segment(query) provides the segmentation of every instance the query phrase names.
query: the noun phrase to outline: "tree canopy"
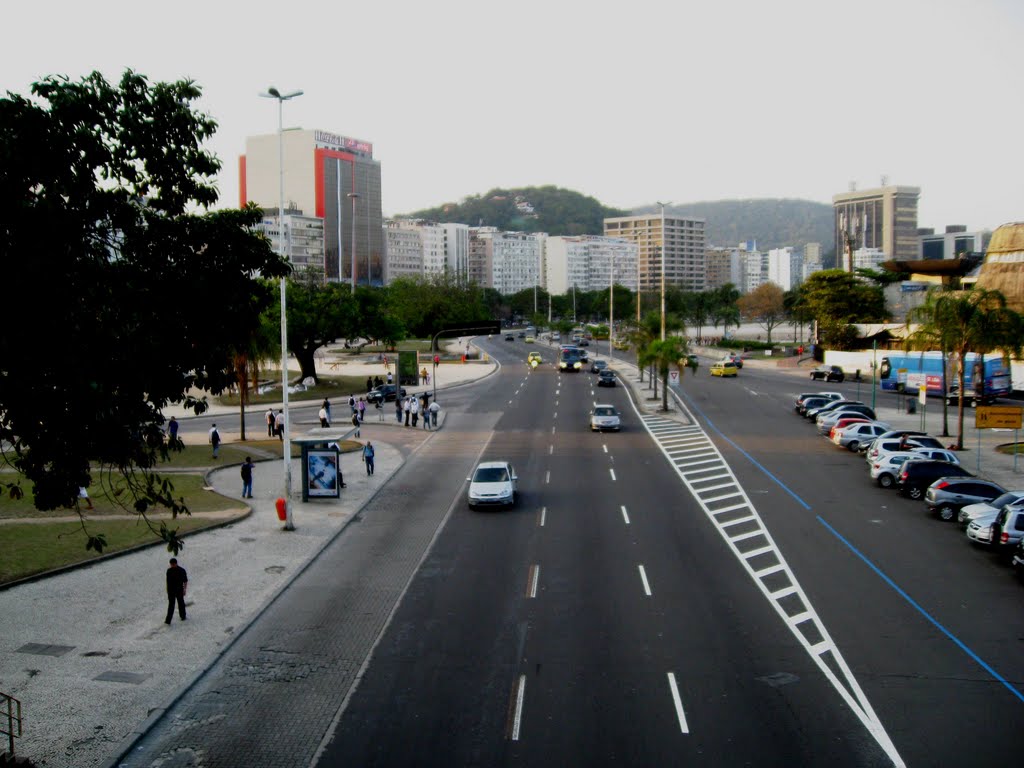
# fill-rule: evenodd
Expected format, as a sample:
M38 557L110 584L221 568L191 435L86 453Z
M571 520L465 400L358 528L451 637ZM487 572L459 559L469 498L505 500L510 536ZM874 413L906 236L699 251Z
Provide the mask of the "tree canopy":
M760 325L766 331L768 344L772 344L772 332L774 328L785 320L787 314L784 303L784 293L781 287L768 281L759 286L754 290L738 299L738 307L742 316Z
M838 349L848 349L850 338L848 327L851 323L884 321L887 316L882 289L842 270L823 270L813 274L799 287L799 299L795 302L802 307L801 312L818 321L818 337L821 344Z
M277 277L288 273L288 267L253 228L261 218L257 208L195 214L218 199L213 177L221 163L201 146L217 129L213 120L193 107L202 90L190 81L151 84L144 76L128 71L115 86L96 72L77 82L54 76L32 85L32 99L9 93L0 102L0 255L7 273L7 322L18 331L0 334L0 439L7 447L3 456L31 482L37 507L46 510L75 505L79 489L95 477L120 486L115 491L141 513L156 501L181 512L170 487L150 471L167 447L162 432L164 406L181 401L202 412L204 404L187 396L193 384L216 394L233 382L232 356L254 336L262 311L273 301L270 290L254 276ZM103 547L98 536L89 545Z

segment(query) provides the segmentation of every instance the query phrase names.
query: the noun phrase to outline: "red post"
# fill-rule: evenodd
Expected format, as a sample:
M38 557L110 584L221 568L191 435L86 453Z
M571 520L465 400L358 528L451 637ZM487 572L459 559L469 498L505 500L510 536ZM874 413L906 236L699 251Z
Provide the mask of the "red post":
M283 522L287 520L287 501L283 498L278 498L276 501L276 509L279 520Z

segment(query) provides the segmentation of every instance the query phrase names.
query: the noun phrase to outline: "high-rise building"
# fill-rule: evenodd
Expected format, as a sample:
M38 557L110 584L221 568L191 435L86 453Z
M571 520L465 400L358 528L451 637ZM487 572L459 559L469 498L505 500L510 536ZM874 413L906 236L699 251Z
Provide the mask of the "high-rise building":
M325 278L332 281L350 282L354 266L356 283L380 285L384 280L384 233L381 209L381 170L379 161L373 159L372 144L320 130L298 130L247 137L246 151L239 161L240 187L240 205L252 201L264 208L278 208L280 195L279 137L283 148L283 179L285 208L297 210L302 216L320 218L323 222Z
M406 222L399 220L387 222L385 228L386 253L384 283L389 284L397 278L406 277L418 277L424 275L423 264L423 245L419 233L415 228L406 226Z
M878 188L833 195L834 221L834 233L838 267L849 269L851 251L848 240L853 239L853 252L859 248L879 249L891 260L914 260L918 258L917 211L920 188L905 186L883 186Z
M611 280L632 291L636 291L637 273L637 244L623 239L590 235L547 237L545 251L545 285L549 293L559 295L567 293L574 287L580 291L591 291L609 289Z
M775 284L785 291L793 290L802 280L801 257L792 247L782 247L784 248L770 249L767 253L767 281Z
M471 280L475 278L479 285L496 289L500 293L506 295L528 288L543 287L542 262L543 241L547 236L543 233L529 233L500 231L493 227L470 228L469 275Z
M284 254L289 262L298 270L313 270L323 275L324 253L323 220L318 218L299 215L298 211L285 209L284 222ZM276 206L264 210L264 216L257 229L267 236L275 249L278 245L280 234L280 222Z
M617 217L604 219L604 234L609 237L621 238L637 242L639 249L638 259L640 288L643 293L660 289L663 268L666 285L675 285L689 291L703 291L706 284L705 253L706 245L705 220L666 214L664 218L657 212L638 216Z
M921 260L929 260L952 259L970 255L984 256L991 238L991 232L987 231L968 232L964 225L950 225L945 227L945 233L937 234L932 230L919 230L918 234L919 244L919 253L917 258Z
M744 288L744 265L741 256L742 251L738 248L731 248L711 247L706 251L706 289L715 289L731 284L740 291Z

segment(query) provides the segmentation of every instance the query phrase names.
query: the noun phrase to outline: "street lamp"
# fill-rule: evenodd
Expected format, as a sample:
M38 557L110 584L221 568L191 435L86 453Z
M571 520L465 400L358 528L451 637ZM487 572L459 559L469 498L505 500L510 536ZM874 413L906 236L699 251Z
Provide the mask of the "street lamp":
M665 224L665 207L672 203L667 203L657 202L661 209L661 247L660 260L661 326L661 339L663 342L666 338L665 283L665 266L667 235Z
M614 284L614 252L608 248L609 258L609 332L608 336L609 352L609 366L613 361L613 355L614 345L613 341L614 331L614 296L613 292Z
M284 421L282 429L284 502L286 511L285 530L291 531L295 530L290 502L291 486L290 416L288 410L288 371L287 362L288 358L286 304L286 277L280 279L280 315L282 386ZM283 102L302 95L303 91L299 90L283 94L276 87L271 87L264 93L259 93L261 97L277 99L279 108L279 231L278 244L281 257L286 258L284 242L284 179L283 156Z
M351 238L351 291L354 296L356 285L356 202L360 195L355 192L351 192L346 195L352 202L352 209L350 225L352 233ZM367 279L369 284L369 273Z

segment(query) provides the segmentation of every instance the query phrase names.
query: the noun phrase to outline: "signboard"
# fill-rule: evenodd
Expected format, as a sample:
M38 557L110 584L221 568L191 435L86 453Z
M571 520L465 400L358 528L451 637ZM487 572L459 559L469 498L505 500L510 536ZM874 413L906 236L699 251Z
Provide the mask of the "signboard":
M319 130L314 131L314 140L317 145L328 148L349 150L372 156L372 143L338 135L330 132Z
M978 406L975 413L975 429L991 428L1020 429L1022 425L1022 408L1015 406Z
M398 352L397 379L396 383L402 386L412 386L419 383L418 353L414 350L403 350Z
M669 376L668 381L670 386L677 388L679 388L680 384L680 378L681 378L679 370L669 370Z
M330 449L328 450L308 450L307 457L306 493L310 497L340 497L339 466L339 454L337 450Z

